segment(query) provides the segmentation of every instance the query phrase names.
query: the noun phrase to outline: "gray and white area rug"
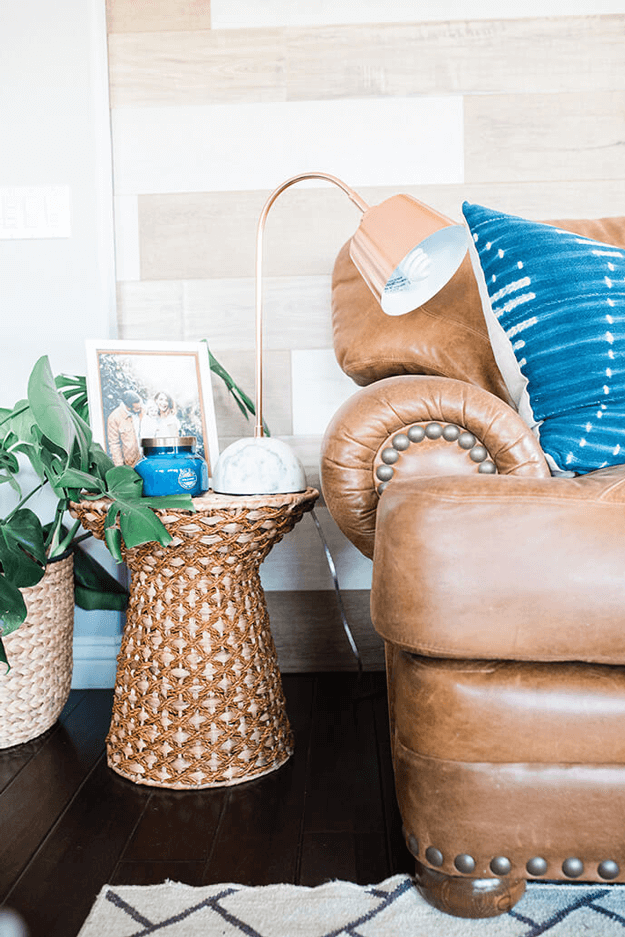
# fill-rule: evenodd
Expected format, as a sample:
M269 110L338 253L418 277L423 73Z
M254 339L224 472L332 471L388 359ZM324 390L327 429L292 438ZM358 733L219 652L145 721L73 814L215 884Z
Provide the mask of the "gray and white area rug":
M339 880L312 888L284 884L254 887L229 884L195 887L170 882L152 886L104 886L78 937L248 937L433 937L583 937L625 937L625 885L530 884L520 902L507 914L493 919L471 920L455 918L439 912L424 901L407 875L398 875L374 886L360 886Z

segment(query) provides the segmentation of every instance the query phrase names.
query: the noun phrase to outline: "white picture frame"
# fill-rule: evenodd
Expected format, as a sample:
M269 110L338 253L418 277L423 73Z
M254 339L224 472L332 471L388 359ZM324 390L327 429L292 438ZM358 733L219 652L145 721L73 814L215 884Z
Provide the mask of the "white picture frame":
M208 347L204 342L118 340L114 339L90 339L85 341L87 366L87 388L91 427L95 441L99 442L116 464L134 465L141 456L140 438L159 436L196 436L197 452L207 461L210 477L219 454L219 448L214 405Z

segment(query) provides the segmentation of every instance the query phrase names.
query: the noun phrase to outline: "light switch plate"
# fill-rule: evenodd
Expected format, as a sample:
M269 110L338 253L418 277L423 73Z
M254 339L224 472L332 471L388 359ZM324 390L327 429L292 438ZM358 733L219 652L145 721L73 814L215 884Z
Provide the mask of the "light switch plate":
M0 187L0 239L28 239L69 238L71 234L70 187L66 185L47 185L45 186L16 186Z

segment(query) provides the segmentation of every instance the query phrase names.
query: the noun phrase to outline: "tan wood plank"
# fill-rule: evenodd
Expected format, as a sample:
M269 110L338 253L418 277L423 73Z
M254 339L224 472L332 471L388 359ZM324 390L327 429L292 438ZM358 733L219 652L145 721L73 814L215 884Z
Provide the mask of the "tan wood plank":
M448 22L335 26L286 31L287 99L334 97L455 93L602 91L625 88L625 70L622 66L625 15L507 20L460 20Z
M207 104L217 102L288 100L451 93L515 93L612 90L625 88L625 71L622 67L622 47L625 31L625 15L507 20L479 20L424 23L374 24L298 28L207 30L198 24L170 26L171 31L112 31L109 41L111 99L113 107L136 105ZM152 19L144 14L145 30L165 30L157 9ZM132 3L137 18L143 5Z
M467 182L506 182L540 180L609 180L622 178L625 152L625 91L614 91L601 94L494 95L468 97L465 102L465 177Z
M263 281L263 305L264 349L295 349L328 348L332 346L331 309L331 276L314 277L265 277ZM234 279L190 280L184 281L184 337L192 340L206 335L208 321L210 321L210 343L213 350L237 348L241 350L253 350L255 346L255 280L251 277Z
M143 32L147 31L170 30L207 29L211 27L211 13L210 0L106 0L107 20L108 33Z
M316 590L312 591L294 591L266 592L271 627L278 654L279 665L282 672L314 672L351 670L356 669L356 661L344 632L334 591ZM384 648L382 639L375 632L369 616L369 592L365 590L341 590L348 623L355 639L364 669L368 671L384 670Z
M142 279L221 279L253 277L255 232L259 212L268 192L218 192L144 196L139 197L141 272ZM359 193L372 205L400 191L413 195L453 218L460 219L464 199L535 219L599 217L622 214L625 201L625 180L621 166L618 177L610 179L585 178L581 172L573 179L554 179L550 181L468 182L464 185L432 186L407 185L400 188L363 188ZM274 205L268 222L265 240L266 252L264 270L267 277L329 276L339 249L357 227L359 215L349 201L337 189L292 189ZM486 174L489 158L483 153L475 152L471 158L472 172ZM500 165L500 171L506 171L506 164Z
M273 435L286 436L292 434L292 405L290 351L267 351L264 355L263 380L263 413ZM222 380L212 374L212 385L220 452L232 441L241 437L253 435L254 417L246 420ZM218 360L250 398L254 399L255 356L253 351L221 350L216 356ZM211 339L208 327L206 337Z
M185 105L250 101L280 101L286 99L285 70L282 32L278 30L238 31L234 36L229 32L214 31L197 28L176 32L153 32L114 34L109 37L109 62L111 107L136 105L151 106L180 104Z

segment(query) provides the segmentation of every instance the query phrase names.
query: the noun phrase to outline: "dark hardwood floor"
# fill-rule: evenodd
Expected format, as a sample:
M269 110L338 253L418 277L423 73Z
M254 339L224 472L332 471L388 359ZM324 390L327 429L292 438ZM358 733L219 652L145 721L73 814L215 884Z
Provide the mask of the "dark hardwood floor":
M58 724L36 741L0 752L0 903L21 913L32 937L75 937L103 884L153 884L168 878L194 885L223 882L259 885L283 881L312 886L336 877L368 885L398 872L413 872L413 863L403 844L393 788L383 673L365 673L359 682L355 673L330 673L283 676L288 711L296 736L296 753L284 767L261 779L228 788L187 792L143 787L124 780L106 767L104 743L110 717L112 691L73 691Z

